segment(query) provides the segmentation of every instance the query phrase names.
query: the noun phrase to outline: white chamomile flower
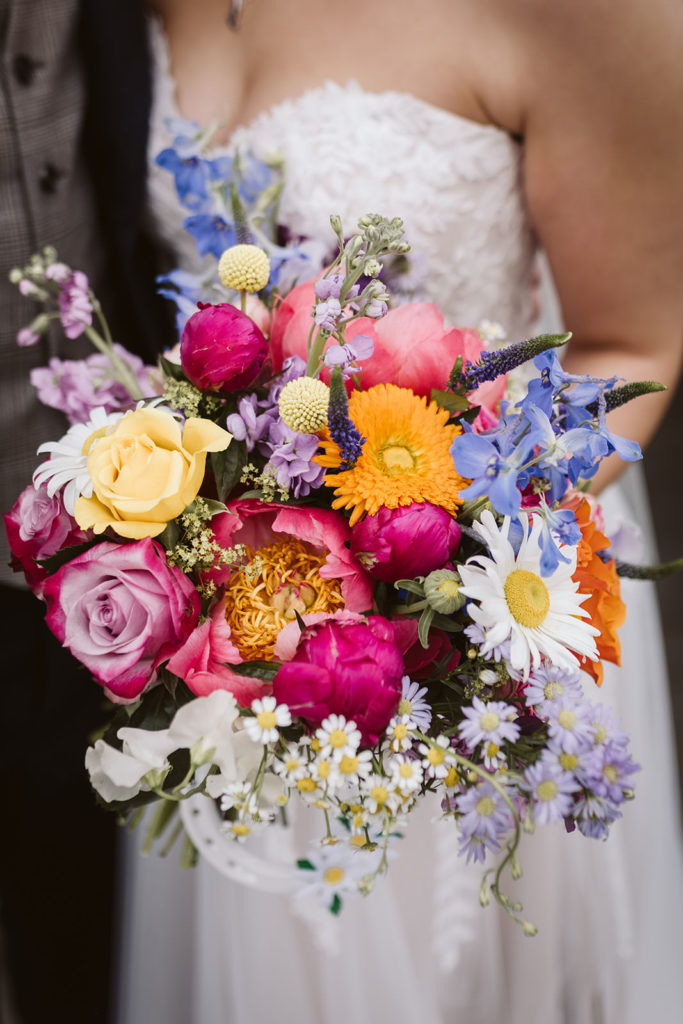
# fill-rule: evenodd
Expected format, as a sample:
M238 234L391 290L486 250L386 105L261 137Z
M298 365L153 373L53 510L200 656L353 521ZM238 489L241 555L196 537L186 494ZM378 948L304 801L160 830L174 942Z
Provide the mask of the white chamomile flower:
M292 785L307 774L307 760L297 743L289 743L280 758L276 758L273 763L273 771L279 775L287 784Z
M323 757L332 756L337 763L344 757L354 755L361 741L361 734L354 721L347 721L344 715L330 714L322 723L320 728L316 730L316 737L319 743L320 753Z
M339 785L340 781L338 766L331 758L318 755L310 764L309 769L311 777L318 782L321 787L330 793Z
M372 754L370 750L362 750L349 755L344 755L336 766L340 781L343 783L356 783L369 775L372 770Z
M255 742L261 742L265 744L276 741L279 737L278 727L285 727L291 724L291 714L286 704L277 705L276 699L271 695L253 700L250 708L254 714L254 718L245 718L244 727L250 738Z
M507 756L496 743L490 741L482 746L481 752L483 756L485 769L489 771L497 771L502 768L507 764Z
M426 776L435 779L445 779L454 760L451 751L450 742L447 736L440 735L433 744L421 743L418 749L423 756L422 763Z
M388 764L391 775L391 785L403 795L411 795L419 790L423 777L423 767L419 760L406 757L402 753L392 758Z
M49 453L50 457L37 468L33 475L33 483L37 488L46 483L50 498L63 489L62 499L65 508L70 515L74 516L76 500L82 496L89 498L93 492L93 483L87 468L88 453L91 444L117 422L123 416L121 412L107 413L102 406L92 410L90 418L86 423L73 425L59 441L42 443L38 449L38 454Z
M336 898L356 892L361 878L368 870L368 863L364 854L344 843L318 846L312 850L305 861L310 867L301 870L300 877L303 884L297 896L302 898L309 895L315 895L327 906L331 905Z
M400 753L404 752L410 748L412 744L412 739L408 730L415 727L408 714L392 717L386 731L386 737L389 742L390 749L395 753Z
M578 664L576 654L596 661L598 656L594 638L600 632L585 620L590 614L581 606L587 595L578 593L578 584L571 578L576 568L576 548L569 546L562 547L567 562L560 561L554 572L543 578L540 569L541 555L540 538L543 527L543 517L533 514L531 530L526 516L520 517L523 534L517 555L509 540L510 518L506 516L500 530L490 510L484 510L474 529L489 549L490 556L476 555L460 567L463 593L470 598L469 616L484 631L485 641L479 653L485 657L506 640L510 639L509 662L527 680L532 667L539 667L544 655L554 664L572 668Z
M396 813L400 801L393 787L393 782L387 777L373 772L364 782L362 790L365 798L365 808L370 815L382 814L387 810L392 816Z

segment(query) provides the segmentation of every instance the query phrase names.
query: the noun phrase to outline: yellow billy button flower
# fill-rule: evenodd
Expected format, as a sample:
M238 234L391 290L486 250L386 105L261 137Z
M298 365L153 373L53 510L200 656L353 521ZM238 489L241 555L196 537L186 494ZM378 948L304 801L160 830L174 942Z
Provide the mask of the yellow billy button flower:
M329 399L329 387L319 379L303 376L287 383L280 394L278 406L281 419L292 430L299 433L315 433L325 427L327 422Z
M78 499L75 506L75 518L82 529L93 529L97 535L109 527L121 536L132 539L156 536L195 499L203 482L207 452L225 451L233 436L208 419L188 418L182 431L178 423L170 413L159 409L143 408L128 413L119 420L111 431L102 436L87 439L83 454L88 453L87 469L93 484L93 497Z
M224 251L220 258L218 265L218 274L223 285L227 288L251 293L262 290L268 282L270 274L270 262L267 253L257 246L249 244L237 244Z

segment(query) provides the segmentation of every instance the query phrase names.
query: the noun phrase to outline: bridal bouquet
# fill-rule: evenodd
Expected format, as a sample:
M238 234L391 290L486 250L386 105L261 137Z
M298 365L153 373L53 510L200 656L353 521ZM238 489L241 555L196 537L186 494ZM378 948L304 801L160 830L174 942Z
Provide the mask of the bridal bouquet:
M585 492L602 459L613 452L628 460L640 458L639 446L610 433L606 412L651 387L565 374L554 351L568 336L547 336L491 350L483 330L447 328L436 305L417 302L391 307L382 266L406 253L400 221L370 215L347 240L338 218L331 218L339 252L315 279L278 292L265 248L235 240L220 257L218 286L237 301L185 306L179 355L168 354L153 371L112 342L85 276L61 264L51 250L14 274L23 291L56 307L19 337L23 344L34 342L50 316L59 316L70 338L86 332L101 351L87 360L36 371L42 397L68 411L73 425L61 439L41 446L43 461L5 520L14 560L46 607L46 624L91 674L113 706L110 722L86 753L86 767L99 798L127 821L138 820L146 804L158 802L148 826L148 842L181 829L174 812L199 799L216 808L221 831L238 845L296 813L320 817L320 837L293 867L303 892L316 892L334 913L348 893L371 891L416 804L426 799L459 830L461 853L469 860L495 859L482 880L481 903L494 896L530 934L535 930L501 888L502 871L520 874L517 849L521 831L554 822L601 840L633 791L634 765L626 737L605 707L588 699L585 691L602 680L602 661L619 661L617 629L625 619L618 574L597 502ZM506 399L507 375L531 360L531 376L517 400Z

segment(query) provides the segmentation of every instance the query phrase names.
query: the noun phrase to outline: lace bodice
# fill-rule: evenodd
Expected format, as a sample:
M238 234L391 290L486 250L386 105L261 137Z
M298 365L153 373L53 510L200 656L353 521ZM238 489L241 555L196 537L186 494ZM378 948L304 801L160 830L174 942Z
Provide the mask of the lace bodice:
M414 252L426 268L426 296L439 304L452 325L475 326L488 317L501 323L512 341L531 333L530 280L535 246L521 190L522 148L502 130L467 120L402 92L367 93L355 81L342 85L329 82L270 108L247 125L235 130L225 151L250 149L259 159L276 154L284 158L286 171L279 220L294 233L335 246L328 216L337 212L348 229L367 211L402 217ZM154 61L154 98L150 138L149 203L154 230L177 254L179 264L189 270L197 266L193 240L181 229L184 212L178 206L171 175L154 165L154 156L172 141L167 119L178 115L164 34L156 21L151 26Z

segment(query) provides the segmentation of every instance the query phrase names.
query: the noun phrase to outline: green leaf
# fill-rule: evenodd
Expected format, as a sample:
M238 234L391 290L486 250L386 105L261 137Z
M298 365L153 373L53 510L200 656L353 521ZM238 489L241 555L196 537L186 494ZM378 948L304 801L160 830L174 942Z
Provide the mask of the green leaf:
M406 580L399 580L394 583L394 587L397 589L402 589L424 598L424 586L413 580L404 579Z
M464 412L470 409L471 403L464 394L457 394L453 392L449 392L436 389L432 389L430 399L441 407L451 412Z
M54 554L46 558L37 560L37 564L43 567L49 574L53 574L64 565L89 549L102 541L102 537L93 537L92 539L79 544L66 547L59 550Z
M190 383L181 365L166 359L162 356L158 356L158 363L161 371L164 378L169 378L177 381Z
M296 862L298 868L302 870L315 870L315 865L307 859L298 859Z
M342 901L339 895L336 893L330 905L330 910L333 915L338 915L341 910L342 906Z
M221 452L211 453L211 467L215 479L217 493L219 501L225 501L233 487L239 482L243 470L248 460L247 448L245 443L233 439L226 450Z
M418 638L423 648L427 648L429 644L428 635L435 613L434 609L427 607L421 614L418 624Z
M277 673L280 667L279 663L255 660L253 661L247 661L236 664L221 663L237 674L243 676L260 679L270 683Z

